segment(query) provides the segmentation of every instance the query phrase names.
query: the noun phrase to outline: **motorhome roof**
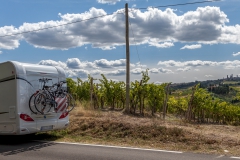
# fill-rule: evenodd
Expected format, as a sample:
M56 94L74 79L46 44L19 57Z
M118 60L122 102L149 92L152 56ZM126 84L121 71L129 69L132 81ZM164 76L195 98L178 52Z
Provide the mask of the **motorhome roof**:
M21 75L33 75L50 76L48 75L55 77L66 77L65 70L64 72L63 68L56 66L50 66L34 64L18 62L16 61L9 61L1 63L0 62L0 66L4 65L5 64L9 64L15 68L15 71L10 71L8 72L12 72L10 73L15 72L14 74ZM6 72L6 70L13 70L8 67L2 67L4 68L4 72ZM1 66L0 68L1 71Z

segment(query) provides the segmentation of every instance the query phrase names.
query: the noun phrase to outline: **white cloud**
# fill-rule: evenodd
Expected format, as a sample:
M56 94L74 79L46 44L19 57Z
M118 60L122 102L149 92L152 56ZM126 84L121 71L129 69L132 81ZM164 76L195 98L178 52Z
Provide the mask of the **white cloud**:
M232 65L228 65L223 68L229 70L235 69L240 67Z
M154 8L150 8L146 11L136 10L131 11L129 14L131 21L131 27L134 28L134 38L129 41L135 44L148 44L160 48L168 48L174 46L174 42L185 42L198 43L198 45L185 46L186 49L191 49L199 47L202 44L214 44L221 43L225 44L229 43L240 44L240 25L230 26L225 25L229 22L226 14L221 11L219 7L211 7L207 6L198 8L194 11L189 11L181 15L177 15L174 10L169 8L162 10ZM118 46L125 45L125 37L123 36L125 32L124 15L120 14L114 14L86 21L84 20L91 18L107 14L107 12L102 9L91 8L89 11L77 14L59 14L60 19L55 21L50 21L34 23L24 23L18 28L11 26L5 26L0 28L0 36L22 32L28 32L34 30L41 30L36 32L27 33L17 36L0 37L0 49L15 49L20 45L19 41L24 40L35 47L47 49L58 49L65 50L71 48L80 47L90 43L93 48L100 48L104 50L110 50L114 49ZM115 3L121 0L99 0L99 3ZM124 9L120 9L115 12L116 13L124 12ZM52 27L53 26L60 26L45 30L40 29ZM68 23L72 23L70 25L63 25ZM78 23L73 23L78 21Z
M142 74L142 71L146 71L144 69L140 68L134 68L136 69L132 69L130 72L133 74L138 75Z
M223 66L225 70L226 69L233 69L240 68L240 61L239 60L235 60L233 61L229 61L219 62L219 65Z
M181 50L184 49L197 49L202 47L202 45L201 44L198 44L194 45L185 45L185 46L181 48Z
M209 77L207 78L212 77L213 77L213 75L205 75L205 77Z
M69 58L65 62L50 60L42 60L38 63L39 65L58 66L62 67L66 72L66 76L74 78L75 77L86 78L88 74L92 75L96 75L105 74L109 76L121 76L126 74L125 64L125 59L113 60L109 60L103 59L92 61L94 62L82 61L77 58ZM140 68L136 68L132 70L131 71L132 74L141 74L141 71L145 71L145 69ZM142 65L141 66L139 62L135 64L131 64L131 66L136 67L146 66L147 65ZM113 70L117 68L119 69L115 70Z
M160 61L159 60L158 65L163 65L169 67L179 67L190 66L194 67L201 66L210 66L221 65L219 64L223 63L225 62L221 62L205 61L197 60L189 61L179 62L181 61L168 60L170 61Z
M217 43L221 43L225 44L229 43L240 44L240 25L238 24L234 26L226 26L224 25L221 29L221 36L217 39L218 40L214 42Z
M69 68L73 68L77 69L86 67L86 63L81 63L81 61L77 58L71 58L67 60L66 63Z
M119 24L119 20L123 16L119 14L115 14L96 19L89 21L84 21L85 20L94 17L108 14L102 9L91 8L88 12L86 12L79 14L59 14L60 20L58 21L51 21L35 23L25 23L19 27L20 32L25 32L31 30L35 30L48 27L55 26L60 26L58 27L46 30L42 30L37 32L28 33L24 34L24 39L29 43L39 48L52 49L61 49L63 50L76 47L80 47L86 44L92 44L92 47L96 48L109 49L114 49L115 47L124 43L124 37L120 36L119 30L122 30L118 27L124 28ZM69 23L75 22L77 21L82 21L78 23L74 23L70 25L62 25Z
M191 70L191 67L186 67L184 68L178 68L177 71L180 72L186 72Z
M76 73L72 70L65 70L66 76L68 77L72 77L70 78L74 77L78 77Z
M134 4L133 3L132 8L136 8L136 6L138 5Z
M96 60L93 62L97 67L106 68L111 68L115 67L126 66L126 61L125 59L113 60L109 61L105 59L99 59L101 60Z
M94 63L88 62L89 61L82 62L77 58L70 58L68 59L67 59L66 63L69 68L78 69L87 67L92 68L97 68Z
M106 75L113 76L121 76L126 74L126 70L124 69L118 69L118 70L107 72Z
M153 68L149 69L150 74L151 73L155 73L155 74L159 73L159 70L156 68Z
M103 74L105 73L101 70L95 69L97 70L92 70L90 71L90 75L98 75Z
M169 69L160 68L157 70L161 73L165 73L169 74L174 73L173 71Z
M20 41L22 37L21 35L11 36L7 36L9 35L18 33L18 29L13 27L14 26L3 26L5 27L0 27L0 49L7 49L9 50L18 48L20 44L19 41L19 39Z
M115 3L122 1L120 0L97 0L98 3L107 4L117 4Z
M240 52L236 52L238 53L234 53L231 55L235 56L239 56L240 54Z
M149 75L151 78L152 83L156 81L167 82L171 81L174 82L178 82L195 81L194 77L198 77L198 80L206 80L210 77L219 78L225 77L230 74L238 75L239 74L238 70L240 69L240 61L238 60L214 62L216 61L202 61L198 60L192 61L185 61L181 62L172 60L170 61L165 61L161 62L162 67L156 68L158 67L149 68ZM105 64L108 64L107 67L103 66L103 67L94 68L91 66L98 66L95 64L98 60L90 62L83 62L76 58L70 58L70 62L68 58L65 62L49 60L42 60L37 64L43 65L58 66L63 67L68 77L75 78L77 77L85 79L87 78L88 74L97 78L101 78L100 74L106 75L116 79L125 81L125 77L126 71L125 66L116 66L116 62L121 61L121 59L117 60L105 60ZM142 71L146 71L147 65L146 68L138 67L140 63L135 63L133 68L132 66L130 71L132 80L137 79L141 79ZM188 78L182 78L186 76Z
M73 70L65 70L68 77L76 77L83 78L87 78L87 77L89 73L89 71L82 69L77 69Z
M78 70L74 70L74 71L78 77L82 78L86 78L88 76L89 72L89 71L82 69L76 69Z
M221 11L219 7L212 7L206 6L208 7L200 7L195 11L190 11L186 13L185 13L181 19L182 20L180 24L182 24L177 28L181 30L176 36L177 39L183 41L192 41L190 42L197 41L205 41L209 42L217 40L221 35L221 29L223 24L224 26L226 22L229 22L225 13ZM207 28L205 29L202 28Z
M158 65L163 65L169 67L174 66L181 67L185 65L183 64L184 62L177 61L171 60L167 60L169 61L160 61L159 60Z
M2 54L2 51L0 51L0 54Z
M53 60L42 60L37 64L41 65L56 66L63 67L61 68L67 69L67 67L66 63L59 61L57 62Z
M221 66L225 69L233 69L240 68L240 62L239 60L227 61L215 62L217 61L203 61L199 60L187 61L179 62L181 61L168 60L170 61L160 61L159 60L158 65L169 67L202 67L206 66L208 67L213 66L211 67L217 66ZM185 71L190 69L188 68L180 68L176 70L179 71ZM194 69L197 71L199 71L199 69Z
M151 41L149 42L150 46L154 46L158 48L169 48L174 46L175 45L171 42L167 42L161 43Z
M196 60L194 61L187 61L185 62L185 66L191 66L195 67L200 66L215 66L217 62L207 61Z
M157 68L159 69L155 68L153 68L148 70L150 71L148 72L156 74L161 73L169 74L174 73L172 70L163 68Z
M145 67L146 69L147 65L142 64L139 62L137 62L135 66L133 66L134 67L137 66L135 67L139 67L144 68Z

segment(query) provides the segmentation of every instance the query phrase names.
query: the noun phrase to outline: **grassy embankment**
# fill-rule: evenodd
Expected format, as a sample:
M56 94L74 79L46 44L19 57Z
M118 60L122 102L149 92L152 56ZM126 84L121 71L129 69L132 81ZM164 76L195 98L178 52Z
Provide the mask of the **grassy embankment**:
M123 114L122 112L110 111L100 111L88 109L89 104L79 105L71 113L70 118L71 122L67 129L63 130L46 132L37 134L36 137L42 140L50 140L70 142L88 143L110 145L127 146L149 148L183 151L197 152L201 153L222 154L240 156L240 126L216 125L205 125L187 123L180 119L178 119L172 116L167 116L167 118L164 122L160 117L150 118L152 117L139 117Z

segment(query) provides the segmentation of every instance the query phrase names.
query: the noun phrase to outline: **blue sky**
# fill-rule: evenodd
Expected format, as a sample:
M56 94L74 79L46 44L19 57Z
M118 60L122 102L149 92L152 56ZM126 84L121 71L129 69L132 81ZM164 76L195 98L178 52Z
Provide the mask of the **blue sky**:
M201 2L201 0L174 0L169 1L157 0L87 0L83 1L77 0L7 0L9 1L0 0L0 62L12 60L21 62L45 65L54 65L63 67L66 71L68 77L86 79L87 75L89 74L96 78L100 78L100 74L105 74L109 79L120 80L125 80L125 28L124 7L127 2L129 6L130 36L131 80L141 79L141 70L149 69L149 74L151 78L151 82L186 82L198 80L219 79L231 74L235 76L240 75L240 25L239 14L240 0L226 0L215 2L201 3L189 5L160 8L152 8L152 7L165 5ZM59 27L34 32L19 34L20 33L59 25ZM94 17L100 16L110 14L110 15L90 20L85 20ZM68 25L63 25L67 23L73 23ZM77 23L71 22L82 21Z

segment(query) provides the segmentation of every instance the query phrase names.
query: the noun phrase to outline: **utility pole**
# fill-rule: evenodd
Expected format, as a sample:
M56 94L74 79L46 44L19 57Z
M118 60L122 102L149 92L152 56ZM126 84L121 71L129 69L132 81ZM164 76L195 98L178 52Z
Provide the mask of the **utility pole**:
M91 95L90 100L90 105L92 108L92 102L93 88L93 77L91 77L90 80L90 97Z
M170 83L169 82L165 88L165 96L163 110L163 118L165 121L165 118L167 110L167 103L168 99L169 89L171 82Z
M125 18L126 34L126 38L125 36L126 40L126 107L125 112L128 113L130 112L130 106L129 108L130 104L129 106L130 100L130 92L129 94L130 90L130 58L129 54L130 56L129 45L129 24L128 17L129 19L128 14L128 3L126 3L125 6Z

